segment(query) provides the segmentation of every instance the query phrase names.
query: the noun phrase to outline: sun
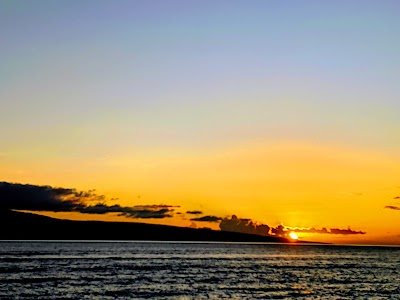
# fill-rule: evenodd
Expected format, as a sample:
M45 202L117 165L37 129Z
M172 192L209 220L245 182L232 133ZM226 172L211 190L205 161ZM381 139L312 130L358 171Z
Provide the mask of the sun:
M290 232L289 237L294 240L297 240L298 239L298 235L294 232Z

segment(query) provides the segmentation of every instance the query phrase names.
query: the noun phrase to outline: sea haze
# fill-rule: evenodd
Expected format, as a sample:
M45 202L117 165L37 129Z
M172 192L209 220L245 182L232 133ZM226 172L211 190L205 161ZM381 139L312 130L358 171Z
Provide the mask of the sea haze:
M37 241L0 241L0 299L181 299L319 299L352 299L356 298L395 299L400 297L400 247L281 244L241 243L118 242Z

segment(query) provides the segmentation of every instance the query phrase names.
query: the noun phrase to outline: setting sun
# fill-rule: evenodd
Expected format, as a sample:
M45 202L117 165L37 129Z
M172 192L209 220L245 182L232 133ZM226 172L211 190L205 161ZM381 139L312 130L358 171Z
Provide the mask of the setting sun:
M297 240L298 239L298 235L294 232L291 232L289 235L290 238L294 240Z

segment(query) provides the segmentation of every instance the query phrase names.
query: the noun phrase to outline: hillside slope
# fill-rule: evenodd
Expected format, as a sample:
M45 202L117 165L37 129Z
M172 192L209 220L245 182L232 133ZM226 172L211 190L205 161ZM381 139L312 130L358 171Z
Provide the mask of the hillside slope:
M276 242L283 243L294 242L285 238L268 236L264 236L232 232L220 231L205 229L196 229L163 225L128 222L77 221L64 220L28 213L6 210L0 210L0 239L3 240L144 240L167 241L210 241L233 242Z

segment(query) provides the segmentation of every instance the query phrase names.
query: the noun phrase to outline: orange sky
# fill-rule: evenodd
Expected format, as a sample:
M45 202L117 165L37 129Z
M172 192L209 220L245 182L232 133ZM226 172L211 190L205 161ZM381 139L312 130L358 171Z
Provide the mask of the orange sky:
M130 219L113 216L59 213L49 215L66 218L140 221L189 227L191 215L185 214L186 210L200 210L205 215L224 217L234 214L241 218L248 218L271 227L281 224L288 227L311 228L337 228L368 232L364 235L353 235L299 234L300 238L310 240L343 243L398 243L400 223L397 211L383 208L398 203L395 197L400 194L400 189L397 185L400 164L393 153L370 152L329 145L322 146L297 142L266 143L255 141L238 146L232 145L200 151L193 149L124 150L116 154L105 157L65 162L56 160L40 168L41 160L30 164L25 161L18 172L14 171L15 162L10 161L2 166L1 171L9 181L42 185L73 187L79 190L96 189L96 193L105 195L107 204L112 205L117 203L123 206L161 204L181 206L175 210L184 213L171 218L155 219ZM197 226L218 229L218 223L195 222Z

